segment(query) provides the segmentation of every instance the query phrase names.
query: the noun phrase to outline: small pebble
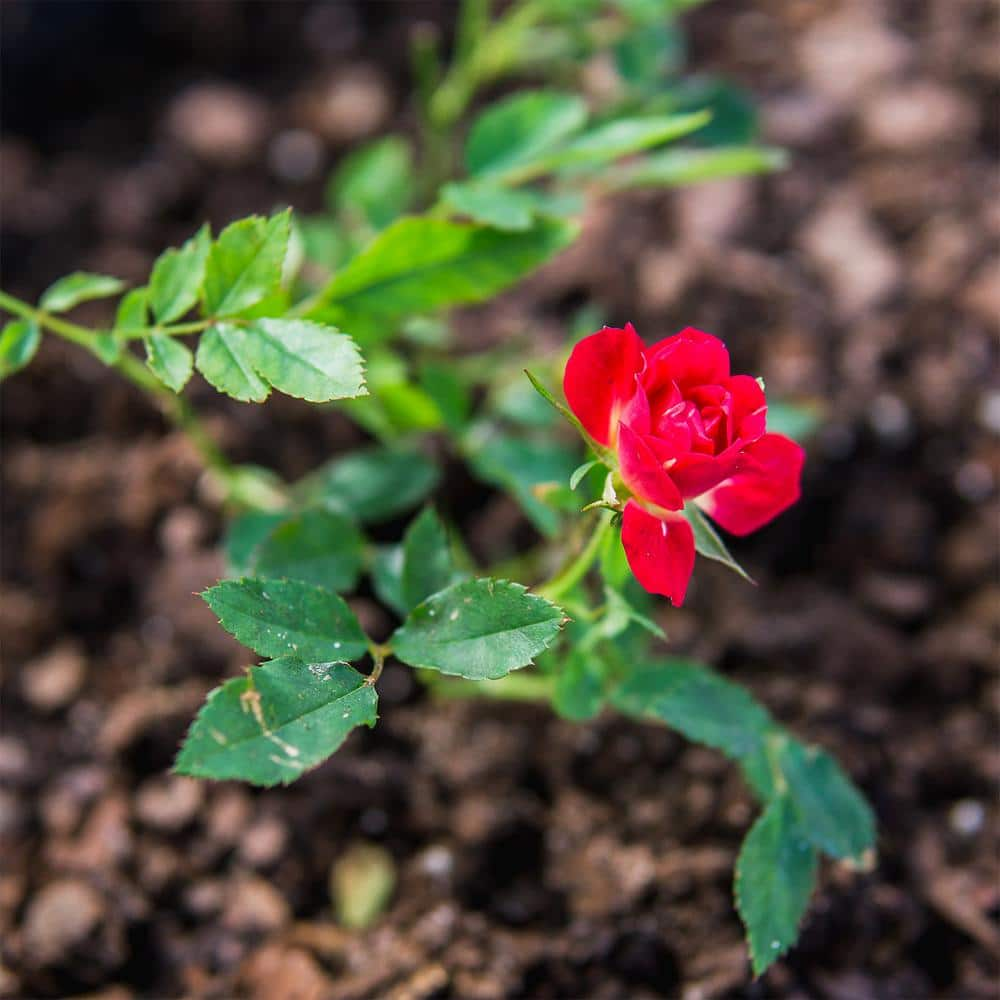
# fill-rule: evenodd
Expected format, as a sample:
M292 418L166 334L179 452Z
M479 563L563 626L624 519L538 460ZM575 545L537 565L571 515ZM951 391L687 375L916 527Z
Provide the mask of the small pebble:
M302 183L315 177L321 168L323 160L323 146L319 138L312 132L302 129L290 129L280 132L271 142L268 149L268 164L271 170L279 179L292 183Z
M955 803L950 809L948 818L951 829L962 836L970 837L976 834L982 829L985 818L985 810L983 805L978 801L970 799L964 799Z

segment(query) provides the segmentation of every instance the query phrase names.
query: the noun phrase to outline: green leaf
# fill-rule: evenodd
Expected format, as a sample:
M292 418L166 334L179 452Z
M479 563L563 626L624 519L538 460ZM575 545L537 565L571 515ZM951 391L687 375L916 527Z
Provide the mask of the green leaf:
M369 246L334 277L322 292L321 300L311 311L309 317L341 325L359 337L388 336L403 317L485 300L538 267L572 241L578 227L562 221L544 219L525 232L508 233L487 227L432 218L412 217L399 220L375 238Z
M355 451L323 466L298 484L298 492L305 502L323 503L352 514L363 523L375 523L387 520L419 504L437 485L440 474L437 465L416 449L405 448L374 447Z
M746 92L724 79L716 77L700 77L683 81L671 91L670 96L675 107L681 111L691 111L695 109L707 109L711 115L711 122L697 135L697 143L709 146L727 146L752 143L758 135L757 111L754 102Z
M597 460L591 460L581 464L575 469L570 477L569 486L570 490L575 490L581 481L591 469L600 464Z
M472 469L478 477L512 492L527 515L540 532L551 537L559 531L561 521L558 511L547 501L573 497L566 485L579 461L579 449L560 442L548 440L534 441L524 438L495 433L469 441L469 457ZM573 506L578 507L580 502L573 500Z
M687 504L683 511L692 528L694 536L696 551L707 558L721 563L749 582L754 582L749 575L731 555L710 521L694 504Z
M486 182L469 181L448 183L441 189L441 200L456 213L479 223L510 231L530 229L534 215L534 201L527 192L506 188Z
M606 608L606 613L599 626L601 633L608 638L612 638L622 633L631 624L636 624L647 632L662 640L666 640L666 635L657 623L633 607L626 597L616 588L606 585L604 589Z
M241 401L264 402L270 393L270 386L258 376L249 360L244 354L242 331L233 325L219 323L207 330L200 339L195 359L197 368L209 383L219 391Z
M661 22L640 25L614 45L614 57L616 69L624 81L640 91L649 92L661 87L664 76L680 69L684 58L684 40L682 34L674 24Z
M430 362L420 367L419 380L423 389L436 405L447 427L454 432L461 432L467 425L472 405L471 396L469 390L456 373L453 365L444 362L440 363Z
M124 330L135 331L145 329L148 325L148 313L149 291L146 287L131 289L121 299L118 305L114 327L115 331Z
M353 397L366 394L363 363L359 349L352 339L334 328L302 320L265 318L254 321L250 326L237 332L240 354L265 381L286 394L314 402Z
M791 804L785 795L772 801L750 830L742 846L737 863L734 890L738 909L746 929L754 974L758 977L796 942L800 923L806 910L815 885L817 866L817 855L804 835Z
M307 663L289 656L250 669L247 676L233 679L211 692L190 729L173 767L177 773L218 780L237 779L264 786L289 783L336 752L352 730L360 725L373 726L377 718L377 695L362 675L345 663Z
M770 722L769 715L744 688L732 683L705 667L680 660L668 660L651 663L637 664L634 670L612 694L612 701L619 710L628 715L659 719L692 740L718 749L732 757L739 757L752 753L761 747Z
M205 270L203 293L205 309L210 316L232 316L243 312L255 305L279 287L290 234L290 209L266 219L254 216L234 222L224 229L210 249Z
M781 149L758 146L739 146L708 149L678 149L652 154L635 163L614 168L605 175L604 180L610 187L619 189L632 188L685 186L706 181L731 177L773 172L784 168L787 163L787 154Z
M35 355L41 341L40 327L33 321L25 319L16 319L7 323L0 334L0 381L27 366Z
M408 527L403 540L403 559L400 591L404 608L408 611L435 593L448 587L454 581L454 571L448 535L442 522L432 507L427 507Z
M152 334L143 340L146 351L146 364L158 379L174 392L179 394L192 374L194 359L192 353L183 343L171 336L164 334Z
M382 545L376 548L372 561L371 568L372 584L378 599L404 618L410 609L402 596L402 576L404 560L403 545Z
M324 510L313 510L300 513L273 527L267 536L258 543L251 557L249 571L259 577L286 578L313 584L338 592L352 590L357 582L363 562L364 539L354 520L346 514Z
M228 525L223 544L228 576L241 576L250 575L254 553L258 545L270 534L273 529L286 520L287 514L279 512L250 511L235 518Z
M409 142L401 136L389 135L359 149L347 156L332 177L328 193L328 201L332 209L355 221L363 222L376 229L384 228L405 211L413 198L415 186L411 148Z
M60 313L68 311L83 302L117 295L125 288L125 284L120 278L79 271L59 279L44 292L39 303L41 309L51 313Z
M527 665L556 638L565 619L562 610L541 597L529 593L522 585L502 580L478 579L461 582L435 594L414 609L390 640L395 656L408 664L476 680L500 678L513 670Z
M165 324L175 321L195 306L199 299L205 275L207 259L212 245L210 231L207 223L179 249L168 249L156 260L151 273L149 288L149 301L154 316L158 323Z
M548 388L531 372L525 368L525 374L537 393L544 399L562 416L575 427L582 438L603 461L607 458L606 464L610 465L613 459L608 450L594 441L576 416L568 407L558 401Z
M585 721L597 716L604 704L604 664L593 650L574 646L567 654L556 677L553 694L553 708L561 717L574 721Z
M548 91L534 91L514 95L498 102L485 110L473 124L465 149L465 163L470 174L478 176L501 176L535 159L583 127L587 117L587 107L583 99L575 95Z
M786 737L778 742L777 761L786 782L804 833L815 846L836 858L860 860L865 853L875 846L875 822L870 808L860 793L830 754L818 748L805 746L797 740Z
M121 356L123 349L123 342L112 332L100 332L95 332L92 342L94 352L98 358L108 365L114 365Z
M222 581L201 595L219 618L222 626L240 641L261 655L269 657L296 656L311 662L353 661L367 651L367 639L353 613L342 598L327 590L299 581L246 578L238 581Z
M530 165L531 175L569 167L599 165L676 139L702 128L711 119L708 112L691 113L658 117L622 119L614 120L596 128Z

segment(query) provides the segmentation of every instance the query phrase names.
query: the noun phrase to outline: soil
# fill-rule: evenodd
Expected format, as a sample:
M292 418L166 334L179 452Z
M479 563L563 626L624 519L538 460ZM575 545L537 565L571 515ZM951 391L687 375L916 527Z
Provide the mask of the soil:
M730 891L732 862L755 807L732 766L666 731L609 717L576 727L526 705L432 703L397 665L386 668L379 727L355 735L330 762L286 790L198 784L166 774L175 749L205 691L242 665L242 654L194 594L220 576L220 515L189 447L138 394L78 351L48 339L32 367L3 386L3 631L6 663L0 761L2 994L27 997L492 998L995 998L1000 937L996 523L1000 394L991 378L1000 308L996 8L986 0L719 1L689 16L691 64L731 76L759 99L765 135L792 151L791 168L779 175L605 201L591 211L581 243L519 290L459 321L465 330L558 330L576 304L592 301L651 340L690 323L726 338L737 369L763 373L772 397L812 401L826 417L810 448L803 502L763 532L735 546L760 586L702 565L685 609L664 612L673 650L702 658L753 689L784 723L836 752L874 804L880 826L878 867L866 875L827 865L799 946L757 982L751 978ZM155 254L196 227L283 202L316 211L327 171L350 144L393 123L408 125L405 40L416 19L450 24L448 3L190 3L8 5L4 9L3 286L31 298L57 276L80 267L142 280ZM188 391L233 455L297 476L359 438L331 412L278 397L262 409L228 403L195 386ZM397 887L385 915L369 931L345 931L332 920L330 868L358 843L382 845L396 866ZM501 551L527 535L519 517L459 479L440 499L483 549Z

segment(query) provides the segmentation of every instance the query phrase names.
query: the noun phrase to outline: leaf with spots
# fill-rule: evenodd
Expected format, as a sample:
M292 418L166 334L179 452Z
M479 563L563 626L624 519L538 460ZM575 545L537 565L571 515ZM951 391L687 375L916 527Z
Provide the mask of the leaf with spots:
M217 780L236 779L263 786L289 783L334 753L356 726L373 726L377 718L377 698L375 690L358 671L343 663L310 663L288 656L249 669L246 676L231 680L211 692L189 731L173 768L178 773Z

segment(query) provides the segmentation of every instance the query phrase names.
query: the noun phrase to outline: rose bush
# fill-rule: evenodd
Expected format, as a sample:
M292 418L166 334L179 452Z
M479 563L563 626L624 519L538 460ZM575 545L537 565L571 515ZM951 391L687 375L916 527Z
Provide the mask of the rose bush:
M645 590L666 596L677 606L683 602L695 559L695 535L682 509L690 500L729 532L744 536L765 524L799 499L804 450L789 438L766 431L767 401L761 383L750 375L731 375L728 350L719 338L689 327L646 348L630 323L623 329L606 327L578 342L569 359L564 374L564 392L572 410L593 440L610 451L617 461L616 486L630 494L623 508L622 541L631 570Z

